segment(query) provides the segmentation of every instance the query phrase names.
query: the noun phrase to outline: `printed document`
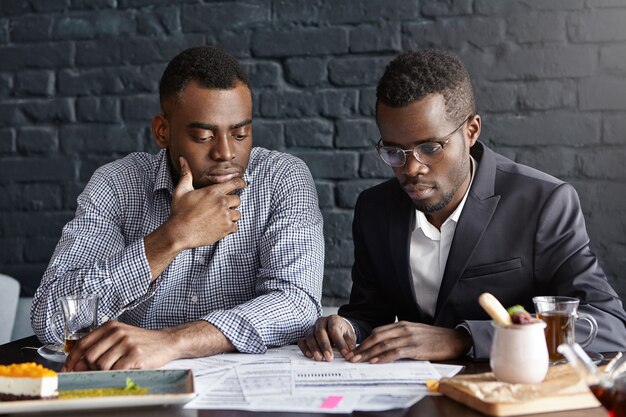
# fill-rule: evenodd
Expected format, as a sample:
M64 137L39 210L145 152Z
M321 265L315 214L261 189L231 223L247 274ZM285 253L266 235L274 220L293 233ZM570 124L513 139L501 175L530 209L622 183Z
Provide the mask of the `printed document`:
M462 366L435 364L424 361L403 360L388 364L351 363L346 361L336 352L333 362L317 362L305 357L296 345L268 350L264 355L233 353L217 355L205 358L177 360L165 365L165 369L192 369L198 396L185 406L192 409L231 409L257 411L334 413L350 413L354 411L381 411L409 407L429 393L424 385L427 380L453 376L461 370Z

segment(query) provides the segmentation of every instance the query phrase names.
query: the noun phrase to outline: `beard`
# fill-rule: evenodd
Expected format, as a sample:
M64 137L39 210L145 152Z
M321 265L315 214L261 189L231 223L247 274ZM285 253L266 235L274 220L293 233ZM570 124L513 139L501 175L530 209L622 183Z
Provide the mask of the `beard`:
M414 205L416 209L426 214L434 213L439 211L448 205L452 200L455 194L459 187L446 193L438 201L433 203L429 203L425 201L419 200L412 200Z
M416 209L426 214L429 214L437 212L449 205L467 178L468 175L471 175L471 169L470 157L460 159L450 172L450 180L451 184L449 190L443 192L443 194L438 201L432 202L428 202L424 200L411 199ZM406 180L404 183L410 183L410 180ZM434 186L439 188L439 184Z

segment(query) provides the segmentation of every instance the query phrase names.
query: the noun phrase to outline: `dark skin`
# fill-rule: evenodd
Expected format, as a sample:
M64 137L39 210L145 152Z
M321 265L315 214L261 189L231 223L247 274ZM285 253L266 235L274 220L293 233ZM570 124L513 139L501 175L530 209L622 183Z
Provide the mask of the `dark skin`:
M311 332L297 343L308 358L329 361L333 359L333 346L349 362L387 363L400 359L431 360L445 360L457 358L465 354L471 347L471 337L463 330L457 330L404 321L375 328L369 336L356 348L356 336L350 324L338 315L320 318ZM423 165L411 155L404 166L393 169L404 190L418 209L422 210L430 223L439 228L461 202L471 180L471 169L469 149L474 145L479 136L481 128L480 116L475 115L466 122L445 146L443 160L431 166ZM403 108L392 108L381 103L377 103L377 124L385 144L410 149L420 143L440 139L455 129L457 121L448 119L445 110L445 102L441 94L432 94ZM429 209L442 206L434 211Z
M178 254L187 249L210 245L237 231L237 222L241 216L238 210L240 199L234 192L247 186L242 178L248 163L252 145L252 102L250 90L245 84L238 82L233 89L225 90L207 89L192 81L183 91L176 102L167 104L164 112L155 116L152 121L153 136L159 147L168 150L175 186L172 196L172 207L169 219L144 239L145 252L151 272L151 283L159 276ZM159 330L148 330L114 321L109 321L80 340L67 358L63 371L157 368L174 359L207 356L235 350L234 346L215 326L201 320Z

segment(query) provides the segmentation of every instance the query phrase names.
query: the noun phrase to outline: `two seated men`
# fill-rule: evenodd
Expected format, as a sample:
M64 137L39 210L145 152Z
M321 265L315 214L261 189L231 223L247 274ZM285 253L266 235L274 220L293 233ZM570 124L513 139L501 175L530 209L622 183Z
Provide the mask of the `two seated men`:
M332 317L319 317L324 258L322 219L312 177L302 161L283 153L252 146L252 97L247 78L237 60L215 47L198 47L183 51L168 64L160 83L161 112L152 119L153 136L161 151L156 155L135 153L97 169L78 201L76 217L67 224L35 296L31 314L34 331L42 341L52 342L50 321L60 296L78 293L99 294L101 326L82 339L67 357L65 370L152 368L178 358L205 356L228 351L255 353L297 341L305 356L318 360L332 360L334 347L349 361L387 362L402 358L444 360L469 354L478 359L488 357L492 331L488 318L476 301L480 293L490 291L506 305L520 304L531 310L534 295L567 295L581 299L581 310L595 316L601 327L591 350L613 351L626 349L626 313L591 250L578 197L572 186L541 172L506 159L478 141L481 126L468 73L456 55L424 49L400 55L388 65L377 89L376 118L381 137L375 148L396 177L361 193L356 204L353 227L355 254L351 300Z

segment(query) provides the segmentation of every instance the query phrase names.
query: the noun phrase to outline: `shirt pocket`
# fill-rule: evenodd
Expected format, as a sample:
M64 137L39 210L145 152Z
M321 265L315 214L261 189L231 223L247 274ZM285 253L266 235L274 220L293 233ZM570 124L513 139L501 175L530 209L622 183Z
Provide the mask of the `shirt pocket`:
M257 297L256 290L258 271L260 263L256 252L248 252L246 253L227 253L223 258L220 267L220 279L222 286L222 292L224 299L224 308L228 309Z

